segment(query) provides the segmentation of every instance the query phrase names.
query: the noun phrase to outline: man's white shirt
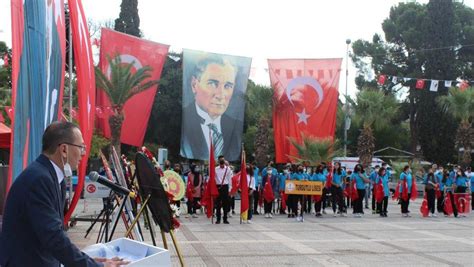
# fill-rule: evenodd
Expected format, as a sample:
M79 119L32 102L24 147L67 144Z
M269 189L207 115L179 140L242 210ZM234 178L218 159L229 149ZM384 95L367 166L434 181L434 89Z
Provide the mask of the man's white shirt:
M64 178L64 174L62 170L52 161L50 159L50 161L52 164L56 173L58 180L58 184L62 184L60 183L62 182Z
M231 191L232 183L231 184L232 174L232 170L227 166L226 166L222 168L219 166L215 168L216 174L216 184L217 186L224 185L229 185L229 191ZM224 176L225 174L225 178Z

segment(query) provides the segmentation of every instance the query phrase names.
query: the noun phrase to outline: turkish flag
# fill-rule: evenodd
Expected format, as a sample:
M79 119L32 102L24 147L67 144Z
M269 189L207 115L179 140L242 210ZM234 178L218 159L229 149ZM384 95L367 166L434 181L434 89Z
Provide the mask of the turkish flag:
M150 80L157 80L160 78L162 69L168 53L169 46L162 44L142 39L108 29L102 28L100 45L100 68L108 77L110 73L109 63L106 56L113 58L118 54L121 58L121 62L125 64L133 63L132 72L145 66L149 66L152 68ZM152 87L134 96L125 103L123 111L125 118L122 125L121 138L121 142L127 144L138 147L142 146L145 133L157 89L157 87ZM104 136L110 138L111 135L108 120L110 115L109 112L104 112L103 118L98 118L98 128L102 129ZM110 107L111 105L106 95L102 90L98 90L97 95L97 106Z
M422 202L422 204L420 208L420 213L421 213L423 217L427 217L429 214L429 210L427 202L427 197L425 196Z
M418 89L424 89L425 84L425 80L421 79L417 80L415 88Z
M247 220L248 218L249 202L249 190L247 178L246 163L245 151L243 150L242 149L241 164L241 170L240 174L241 174L240 180L241 198L241 216L242 220Z
M215 196L216 198L219 194L216 183L215 178L216 177L215 166L214 147L212 142L212 138L211 137L210 151L209 156L210 154L209 165L209 179L204 192L202 200L202 204L207 207L206 208L206 217L211 218L213 214L214 207L214 203L213 203Z
M453 209L451 200L450 196L451 192L448 192L445 197L444 206L444 212L448 215L454 214L453 213Z
M274 196L274 195L271 183L270 178L267 178L267 180L264 187L263 192L263 197L266 202L269 203L273 201L275 197Z
M275 104L273 110L273 121L275 145L276 162L280 163L284 163L292 161L293 157L298 155L296 150L289 140L290 137L301 144L302 139L302 135L319 138L334 138L336 123L336 116L338 97L338 89L341 63L343 59L300 59L284 60L268 60L271 84L274 89L274 94Z
M380 179L380 182L375 185L375 196L374 196L377 203L379 203L383 201L384 195L384 188L382 183Z
M241 171L233 176L231 180L232 182L232 188L229 194L232 196L234 196L237 192L240 187Z

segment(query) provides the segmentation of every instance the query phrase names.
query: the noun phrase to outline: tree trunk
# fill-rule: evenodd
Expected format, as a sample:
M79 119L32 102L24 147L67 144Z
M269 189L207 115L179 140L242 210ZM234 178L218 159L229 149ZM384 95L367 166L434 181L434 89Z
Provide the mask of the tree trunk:
M471 143L473 138L472 133L471 124L467 121L462 121L457 131L456 138L458 148L457 152L461 146L464 150L460 160L461 163L464 168L468 166L470 166L472 160L471 157Z
M364 125L364 127L359 137L358 136L358 141L357 154L358 152L360 162L364 168L366 168L370 166L372 161L372 158L375 146L375 137L374 139L373 131L370 126L368 126Z
M121 134L121 129L124 118L123 113L118 113L111 115L109 118L109 124L111 132L111 146L115 147L116 152L119 157L121 156L121 144L120 140Z
M414 154L418 153L417 152L416 148L418 143L417 132L416 111L415 98L412 94L414 93L410 93L408 99L409 97L410 114L409 118L410 134L410 152Z

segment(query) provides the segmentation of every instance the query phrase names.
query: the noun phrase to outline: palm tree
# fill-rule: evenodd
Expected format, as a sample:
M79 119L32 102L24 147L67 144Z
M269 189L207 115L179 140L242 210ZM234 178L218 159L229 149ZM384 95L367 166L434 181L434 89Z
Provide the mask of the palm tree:
M354 107L355 113L356 113L355 120L358 125L362 124L362 131L358 138L357 154L361 163L364 167L370 166L372 159L375 146L375 138L373 132L373 128L380 129L386 127L390 121L398 111L398 103L393 95L386 95L381 91L374 89L365 89L357 93L356 98L356 104L349 97L348 99Z
M462 164L469 167L471 162L471 152L473 136L473 132L471 124L474 117L474 88L472 87L462 90L454 87L449 90L449 95L440 97L438 101L441 106L455 118L460 120L460 124L457 130L456 139L456 143L459 148L463 147L464 151L462 157Z
M295 147L298 153L298 157L294 156L290 156L298 163L307 166L316 166L324 162L330 162L332 158L340 154L340 149L338 149L339 144L336 139L334 142L331 138L317 138L309 136L302 134L302 143L298 143L298 141L294 138L289 138L290 143Z
M112 59L108 55L107 58L110 69L110 77L108 77L97 67L95 68L96 80L96 84L98 88L103 90L107 95L111 104L114 114L109 117L109 124L111 131L111 145L115 147L115 148L119 156L121 152L120 145L121 128L124 118L123 107L128 100L135 95L149 88L158 84L158 80L149 80L145 82L144 81L150 78L152 69L151 67L145 66L132 73L132 69L134 62L128 64L122 63L119 54Z

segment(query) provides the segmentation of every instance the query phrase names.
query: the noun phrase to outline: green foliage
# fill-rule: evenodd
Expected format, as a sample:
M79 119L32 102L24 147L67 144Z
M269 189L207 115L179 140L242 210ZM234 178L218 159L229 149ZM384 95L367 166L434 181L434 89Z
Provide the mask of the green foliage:
M152 69L150 66L144 66L133 73L131 72L134 62L125 64L122 63L119 55L112 59L111 57L107 56L111 72L110 79L101 71L99 67L95 67L95 70L97 87L105 92L114 108L120 110L122 109L124 104L133 96L149 88L158 84L158 80L150 80L146 82L143 81L150 78Z
M464 122L471 122L474 117L474 87L469 88L464 91L454 87L449 90L449 94L438 98L438 102L446 112L448 112L455 118L460 120Z
M158 84L158 80L152 80L144 81L151 77L152 68L148 66L144 66L133 73L131 72L134 62L127 64L122 64L120 56L116 55L113 59L107 54L107 59L109 62L109 66L111 71L109 79L98 67L95 68L96 80L96 84L98 88L103 90L107 95L112 105L114 112L114 114L109 117L109 123L111 131L111 143L115 148L119 156L121 154L120 141L121 131L123 120L124 120L123 107L128 100L133 96L149 88Z
M443 80L451 80L461 77L472 77L474 72L472 65L474 58L474 49L470 46L461 46L474 43L474 10L459 2L436 0L432 0L427 4L420 4L415 2L401 3L391 8L389 16L383 23L384 37L375 34L372 41L358 40L353 43L353 52L351 56L360 74L356 79L356 83L359 89L366 87L373 88L376 84L372 74L374 71L376 75L381 74ZM404 118L409 118L410 134L410 150L415 154L417 145L421 144L422 152L426 159L440 163L452 162L454 151L454 142L452 136L457 127L451 116L445 113L438 107L436 97L448 93L444 90L434 93L427 90L415 90L415 81L400 83L409 89L409 94L402 107L404 116L399 116L399 124ZM401 86L390 81L381 87L386 91L397 91Z
M348 98L355 110L355 112L358 116L355 117L356 122L361 123L365 127L373 127L376 129L382 129L387 127L390 122L390 120L396 116L398 111L398 104L395 98L392 94L386 95L381 91L379 90L364 90L357 93L355 102Z
M255 84L255 83L249 79L246 92L246 108L244 118L244 135L246 154L248 155L247 159L254 159L257 163L258 166L264 166L267 162L274 154L274 146L273 131L271 126L272 116L273 94L273 90L269 87Z
M3 58L6 54L9 61L9 64L6 66L0 66L0 115L2 115L5 120L5 124L9 126L11 122L4 108L6 106L11 106L12 72L12 66L11 61L12 57L10 48L8 48L5 42L0 41L0 58L4 59Z
M329 138L316 138L308 136L302 134L302 143L299 143L295 138L289 138L290 143L295 147L298 153L298 156L291 156L294 160L300 164L303 164L307 166L316 166L324 162L330 162L333 157L341 155L341 151L339 147L339 144L336 140L335 142Z
M119 16L115 21L115 30L121 32L132 35L137 37L141 37L141 32L139 28L140 24L140 19L138 13L138 0L122 0L121 6L121 10Z
M103 135L96 132L95 131L92 137L90 152L90 157L94 158L98 158L99 156L100 151L104 148L110 145L110 141L102 136Z
M159 83L159 89L155 97L145 137L145 142L154 144L168 149L168 157L171 162L178 162L181 158L179 155L180 147L182 108L182 70L181 66L182 54L168 53L171 57L180 59L176 61L168 57L164 65Z

